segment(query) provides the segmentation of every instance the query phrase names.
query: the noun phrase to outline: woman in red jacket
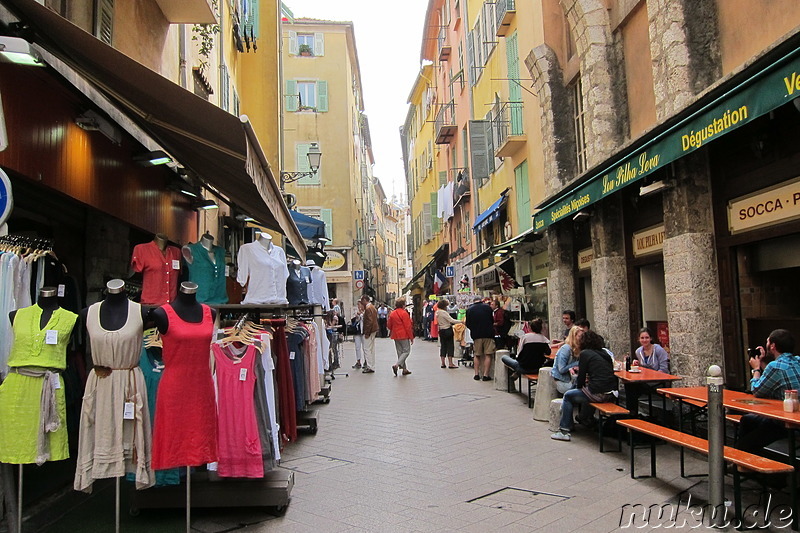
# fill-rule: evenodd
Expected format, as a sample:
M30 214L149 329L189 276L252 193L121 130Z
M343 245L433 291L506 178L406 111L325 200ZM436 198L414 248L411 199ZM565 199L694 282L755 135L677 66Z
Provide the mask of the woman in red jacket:
M410 316L406 308L406 299L400 298L395 301L395 308L389 315L387 321L387 327L390 331L390 337L394 340L398 359L397 364L393 365L392 368L395 377L398 373L398 369L402 369L402 374L407 375L411 374L406 365L406 361L410 353L414 338L412 324Z

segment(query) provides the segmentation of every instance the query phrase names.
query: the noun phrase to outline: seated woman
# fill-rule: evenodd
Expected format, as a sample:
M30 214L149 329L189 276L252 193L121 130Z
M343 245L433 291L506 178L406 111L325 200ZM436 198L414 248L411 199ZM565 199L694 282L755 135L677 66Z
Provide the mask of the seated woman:
M557 352L551 374L556 383L556 390L562 395L574 387L574 381L575 377L571 370L578 367L579 361L579 351L578 344L580 337L583 332L582 328L576 325L571 327L566 339Z
M560 430L550 436L553 440L570 441L573 424L573 410L576 405L580 407L579 422L586 427L592 427L594 423L594 409L588 403L599 403L613 401L618 387L618 379L614 373L612 361L603 350L603 339L596 333L590 330L582 334L578 344L580 351L576 388L568 391L564 395L561 411Z
M546 360L546 356L551 353L550 342L542 333L542 319L538 318L528 323L532 333L527 333L519 340L516 360L507 354L502 357L502 362L513 369L512 379L517 379L520 374L535 374L544 364Z
M640 330L639 335L639 340L640 346L635 353L638 364L641 368L646 368L668 373L669 371L669 354L659 345L653 343L656 339L655 335L649 328L645 327ZM642 395L651 394L658 388L664 386L663 382L657 383L625 383L626 407L634 418L638 416L639 406L639 399Z

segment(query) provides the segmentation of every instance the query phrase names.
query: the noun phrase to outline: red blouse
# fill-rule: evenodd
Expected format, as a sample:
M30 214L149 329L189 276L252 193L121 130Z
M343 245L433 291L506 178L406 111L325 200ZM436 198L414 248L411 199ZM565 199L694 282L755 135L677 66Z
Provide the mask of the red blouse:
M178 283L181 265L181 251L176 247L169 245L163 253L156 243L152 241L134 246L131 265L135 272L143 272L143 288L140 304L145 305L159 306L173 301L177 295Z

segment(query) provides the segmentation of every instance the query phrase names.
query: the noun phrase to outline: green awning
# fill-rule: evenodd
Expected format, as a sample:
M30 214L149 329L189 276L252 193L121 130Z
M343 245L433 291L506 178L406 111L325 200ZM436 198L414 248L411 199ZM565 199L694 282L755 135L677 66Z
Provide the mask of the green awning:
M641 146L623 155L613 164L589 179L565 190L554 199L546 202L534 216L534 230L538 231L571 215L637 181L726 134L791 101L800 95L800 48L795 48L768 66L759 70L731 89L718 96Z

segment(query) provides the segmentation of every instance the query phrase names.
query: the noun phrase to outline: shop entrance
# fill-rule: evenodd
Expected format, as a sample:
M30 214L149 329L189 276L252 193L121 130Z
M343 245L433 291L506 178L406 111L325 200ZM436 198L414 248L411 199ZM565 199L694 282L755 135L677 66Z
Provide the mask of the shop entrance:
M669 354L669 328L667 320L665 277L664 264L660 262L653 264L641 266L639 270L639 277L641 300L641 324L651 329L656 335L654 342L658 342Z

